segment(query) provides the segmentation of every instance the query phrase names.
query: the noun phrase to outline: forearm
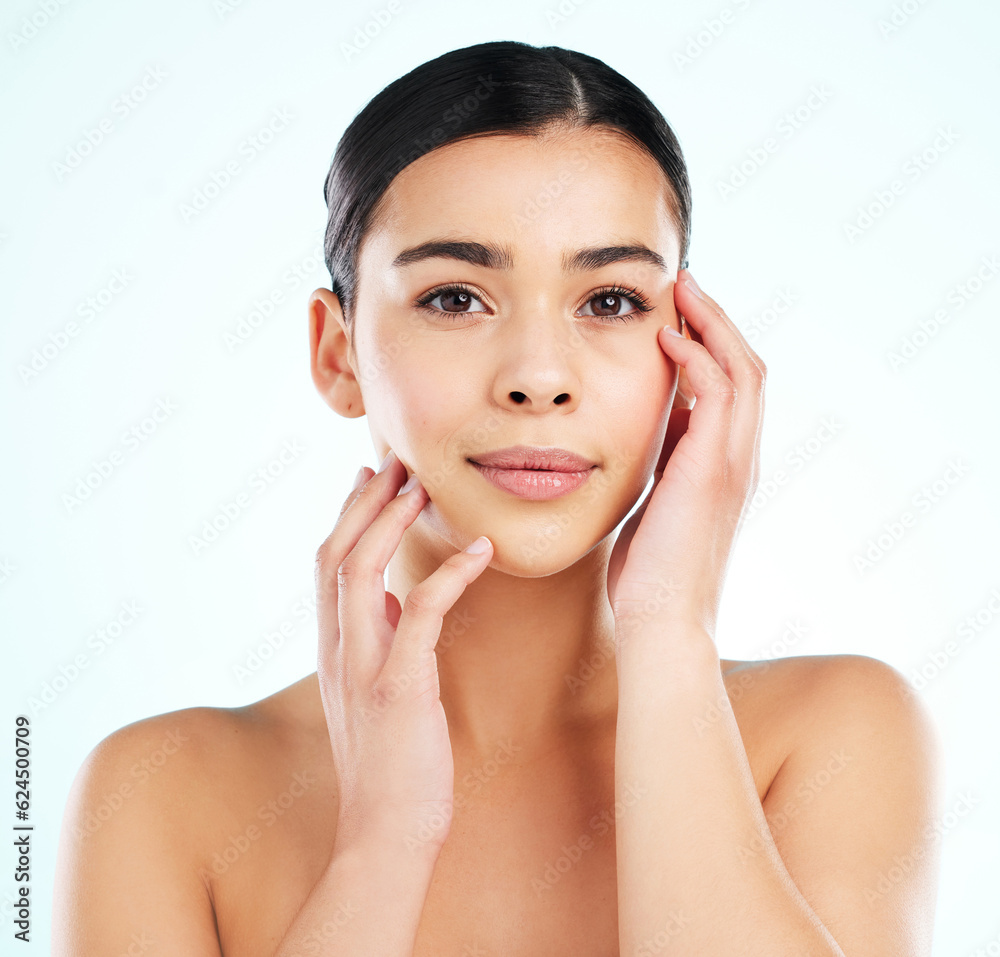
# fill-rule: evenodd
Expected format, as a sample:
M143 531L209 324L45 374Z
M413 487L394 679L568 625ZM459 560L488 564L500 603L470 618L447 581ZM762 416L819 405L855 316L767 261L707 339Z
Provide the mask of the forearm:
M436 855L427 848L411 850L400 840L380 835L352 841L344 846L336 846L330 862L283 937L273 957L371 957L411 957L423 907L434 870Z
M719 658L710 636L692 629L645 628L623 640L619 652L619 701L616 754L616 798L622 799L628 784L639 795L616 822L620 944L622 957L657 953L669 943L669 953L710 957L735 954L844 957L841 950L795 886L773 842L721 674Z

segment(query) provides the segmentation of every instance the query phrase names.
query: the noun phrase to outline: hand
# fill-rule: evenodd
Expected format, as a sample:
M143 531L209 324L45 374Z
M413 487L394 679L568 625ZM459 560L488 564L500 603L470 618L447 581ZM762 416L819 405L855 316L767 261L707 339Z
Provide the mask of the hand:
M384 586L383 574L404 533L429 499L420 482L405 494L397 495L407 471L391 451L385 470L370 476L362 469L362 483L350 492L334 529L318 550L316 561L319 639L317 674L340 788L337 847L363 836L394 839L439 851L450 829L454 795L454 765L446 717L440 698L435 650L444 616L465 589L487 566L493 554L491 543L482 554L456 553L406 595L405 608Z
M693 409L672 409L649 495L623 527L615 543L608 567L608 595L618 624L627 623L635 627L653 618L665 624L685 623L704 630L713 640L722 586L744 508L753 495L759 476L759 444L763 410L764 364L715 301L689 287L690 273L681 269L674 287L675 304L691 329L691 340L661 330L657 339L667 358L683 368L696 399Z

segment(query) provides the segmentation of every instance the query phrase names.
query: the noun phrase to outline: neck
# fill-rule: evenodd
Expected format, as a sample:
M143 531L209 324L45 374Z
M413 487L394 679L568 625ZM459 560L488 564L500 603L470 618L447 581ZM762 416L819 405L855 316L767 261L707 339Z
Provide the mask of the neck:
M442 701L454 749L471 754L486 754L509 740L529 753L548 747L562 737L601 727L617 713L617 678L614 653L614 621L606 590L607 565L613 543L609 536L573 565L553 575L536 578L513 577L488 568L469 584L444 618L436 651ZM439 565L442 559L406 536L387 567L387 584L402 604L410 588L427 578Z

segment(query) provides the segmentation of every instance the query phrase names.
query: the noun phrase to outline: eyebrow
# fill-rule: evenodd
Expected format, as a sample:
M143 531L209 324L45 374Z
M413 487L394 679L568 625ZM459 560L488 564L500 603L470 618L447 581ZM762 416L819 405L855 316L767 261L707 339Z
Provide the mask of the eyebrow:
M513 268L514 257L509 247L472 241L452 240L430 240L404 250L398 254L392 262L393 266L399 268L434 258L452 259L487 268L508 271ZM564 272L575 272L598 269L611 264L623 262L641 262L650 264L666 272L668 268L663 258L653 250L638 242L616 245L586 247L562 256L562 264Z

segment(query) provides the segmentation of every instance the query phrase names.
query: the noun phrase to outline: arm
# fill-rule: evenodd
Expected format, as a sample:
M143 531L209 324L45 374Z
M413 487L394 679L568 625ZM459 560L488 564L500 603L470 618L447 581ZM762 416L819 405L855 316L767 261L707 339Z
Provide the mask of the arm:
M194 740L181 716L169 715L132 724L111 734L89 753L75 777L63 818L54 886L52 938L52 957L105 957L112 954L157 952L183 954L193 957L221 957L209 887L199 878L193 828L178 821L178 791L192 763ZM157 761L157 774L149 775L150 760Z
M802 719L798 738L761 805L715 655L682 654L696 644L695 635L678 635L662 645L665 660L659 689L646 681L646 706L637 695L619 705L619 732L625 739L619 783L641 782L642 796L618 824L621 954L637 954L643 942L670 940L670 953L904 957L930 954L938 860L933 825L939 805L936 736L925 710L896 671L874 659L850 655L801 660L795 706Z
M399 839L393 838L387 828L346 843L337 840L331 861L284 935L273 957L294 957L305 954L321 957L365 957L376 954L386 957L408 957L412 954L422 911L437 858L437 851L421 849L416 855Z
M623 815L616 834L619 857L619 928L622 954L647 956L669 945L671 953L706 956L740 954L828 957L914 957L927 952L936 876L934 853L925 853L919 836L931 832L937 792L935 746L929 720L898 674L874 659L845 656L835 666L823 661L824 680L813 680L815 696L799 699L797 737L761 806L722 677L713 636L730 553L758 477L765 368L730 319L680 271L674 301L689 323L690 339L668 326L657 337L668 358L682 367L695 398L693 410L672 410L654 475L658 480L642 505L624 525L609 562L608 593L615 615L619 694L616 793L641 795ZM892 887L874 899L869 891L900 856L907 862ZM796 816L775 841L765 812Z

